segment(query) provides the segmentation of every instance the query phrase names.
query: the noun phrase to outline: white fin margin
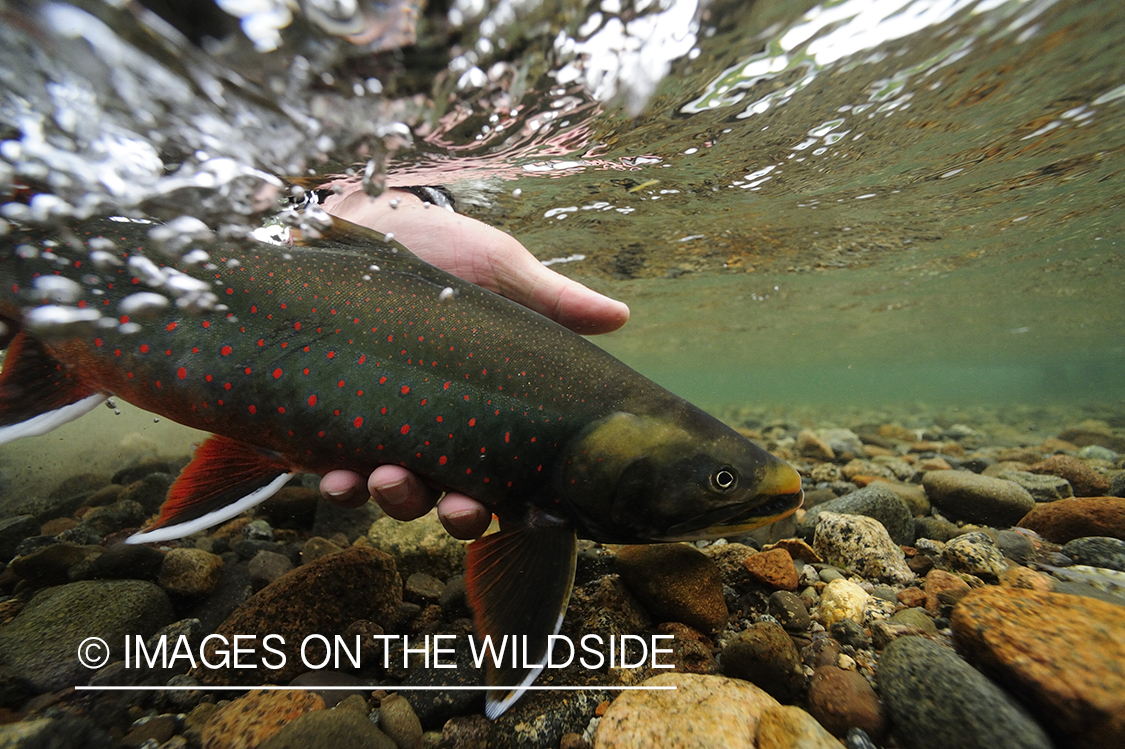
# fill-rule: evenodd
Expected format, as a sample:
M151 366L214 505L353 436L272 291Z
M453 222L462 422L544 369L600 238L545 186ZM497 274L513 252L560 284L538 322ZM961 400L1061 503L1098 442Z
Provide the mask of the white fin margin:
M25 437L38 436L45 434L62 425L78 418L93 410L107 399L104 394L95 394L57 409L38 415L19 423L0 427L0 445Z
M279 475L271 482L236 501L195 519L158 528L136 534L125 540L126 544L137 544L158 542L181 538L213 526L238 515L272 496L290 480L296 473L290 472Z
M501 700L494 700L491 691L487 693L485 711L486 717L492 720L497 719L523 695L531 684L536 680L543 670L550 655L549 651L543 655L544 663L533 668L520 684L509 692L508 696ZM564 606L564 610L559 616L552 635L557 635L561 628L565 614L566 606ZM504 687L500 687L495 690L500 691Z

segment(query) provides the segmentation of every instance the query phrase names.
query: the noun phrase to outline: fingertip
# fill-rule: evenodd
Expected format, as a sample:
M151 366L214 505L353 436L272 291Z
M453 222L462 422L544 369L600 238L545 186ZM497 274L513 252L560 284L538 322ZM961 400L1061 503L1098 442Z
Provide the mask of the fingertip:
M480 537L488 528L492 518L492 514L485 506L469 497L454 493L449 493L438 503L438 517L447 531L456 538L464 540L472 540Z
M319 487L320 493L327 501L344 508L354 508L366 503L370 497L366 489L364 477L354 472L341 470L327 472L322 478Z
M367 480L367 487L372 497L386 514L395 519L406 521L413 520L427 513L435 505L437 493L425 486L413 473L399 466L384 465L376 468Z

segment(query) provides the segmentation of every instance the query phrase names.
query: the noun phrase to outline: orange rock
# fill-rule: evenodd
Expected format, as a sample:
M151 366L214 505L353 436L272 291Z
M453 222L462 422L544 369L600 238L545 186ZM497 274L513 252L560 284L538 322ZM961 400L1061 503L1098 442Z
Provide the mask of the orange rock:
M800 539L794 538L783 539L771 545L764 546L762 549L763 552L775 549L783 549L787 551L792 559L799 559L807 563L823 563L823 560L809 544Z
M1034 530L1050 542L1064 544L1073 539L1089 536L1107 536L1125 540L1125 498L1113 497L1085 497L1038 504L1019 522L1018 526Z
M1012 565L1000 577L1000 585L1008 587L1049 592L1053 590L1054 584L1053 579L1046 574L1017 565Z
M746 557L743 561L743 565L753 579L776 589L795 591L800 580L789 552L782 548L777 548L770 551L765 551Z
M1070 482L1077 497L1089 497L1102 496L1108 494L1111 484L1109 479L1091 468L1079 459L1065 455L1054 455L1049 458L1028 467L1028 472L1039 474L1048 474L1061 477Z
M943 444L938 451L942 454L953 456L963 456L965 453L964 449L959 443L951 441Z
M924 606L927 598L926 593L918 587L909 587L897 593L897 598L900 603L907 607L911 608Z
M864 452L867 457L871 458L879 456L894 456L895 452L887 448L876 445L864 444Z
M1114 749L1125 746L1125 623L1119 606L1086 597L1002 587L989 587L971 592L955 607L951 621L955 646L972 663L1033 706L1035 714L1054 735L1059 745L1084 749Z
M942 605L951 605L971 591L969 585L958 576L940 569L932 569L927 573L924 584L926 596L925 609L933 615L939 615Z
M952 470L952 466L944 459L939 457L921 459L916 465L919 470L925 472L939 470Z
M1062 453L1066 452L1071 453L1078 451L1078 446L1069 441L1056 438L1048 438L1043 441L1039 447L1040 451L1046 454Z
M292 720L305 713L326 708L324 700L316 692L302 691L268 691L256 690L229 703L215 712L202 729L203 749L252 749L271 737Z

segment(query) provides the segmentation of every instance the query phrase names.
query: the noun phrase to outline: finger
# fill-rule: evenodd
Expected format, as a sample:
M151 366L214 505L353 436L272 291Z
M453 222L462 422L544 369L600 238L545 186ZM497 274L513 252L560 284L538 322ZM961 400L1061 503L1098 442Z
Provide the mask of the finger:
M391 190L376 199L369 198L361 190L342 196L330 196L325 203L325 209L334 215L394 235L396 239L428 262L464 279L507 297L544 315L577 332L588 334L608 332L621 327L628 320L629 308L623 303L606 297L546 267L510 235L469 217L424 204L414 195ZM396 200L397 209L389 207Z
M370 498L365 477L357 473L343 470L337 470L326 473L322 478L320 484L320 492L325 499L344 508L356 508L366 503Z
M433 508L441 493L426 486L416 475L401 467L392 465L384 465L374 469L367 482L367 487L371 495L386 514L398 520L407 521L420 517Z
M458 493L450 493L441 499L437 506L438 516L446 530L454 537L465 540L472 540L480 537L488 528L492 518L492 513L483 505L474 499Z

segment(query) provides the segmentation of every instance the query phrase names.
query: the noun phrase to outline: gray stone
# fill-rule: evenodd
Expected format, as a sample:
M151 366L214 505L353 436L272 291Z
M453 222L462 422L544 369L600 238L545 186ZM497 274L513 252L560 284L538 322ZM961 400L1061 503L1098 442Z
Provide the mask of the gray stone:
M293 564L286 555L272 551L261 550L249 562L248 571L253 588L255 592L263 588L288 572L293 568Z
M811 541L814 535L818 516L822 512L829 512L870 517L880 521L895 544L908 545L914 541L914 522L911 511L905 501L897 494L889 489L874 484L838 498L824 502L810 509L798 527L798 535L807 541Z
M892 719L892 733L899 743L908 749L1051 749L1052 744L1042 729L1014 699L962 660L950 649L922 637L902 637L890 643L880 658L877 675L881 696Z
M883 525L876 520L863 516L823 512L819 516L813 543L814 548L828 563L846 567L866 578L872 578L895 584L906 584L914 580L914 574L906 564L903 552L891 539Z
M172 606L166 594L153 583L133 580L92 581L86 580L41 591L11 622L0 629L0 659L11 666L39 692L52 691L68 686L85 684L94 672L78 662L78 647L86 638L99 637L109 645L112 661L123 658L122 646L126 635L147 637L173 618Z
M85 577L89 579L137 579L154 581L159 573L164 559L163 553L148 545L117 543L107 549L93 561L85 571Z
M1008 530L1002 530L990 534L994 539L998 547L1005 557L1023 565L1033 561L1038 557L1035 544L1029 536L1024 533Z
M1003 554L989 535L982 532L972 532L956 537L947 543L942 553L942 559L952 570L969 574L988 579L996 579L1008 569Z
M1047 474L1036 474L1024 471L1007 470L998 472L994 478L1011 481L1018 484L1028 491L1036 502L1050 502L1074 496L1073 489L1069 481L1064 478Z
M894 614L888 621L893 624L911 626L930 634L935 634L937 631L937 627L932 617L922 608L913 607L901 610Z
M1100 445L1089 445L1081 448L1078 452L1077 456L1084 459L1089 459L1100 460L1112 463L1116 461L1120 456L1118 452Z
M1111 487L1109 493L1111 496L1120 497L1125 497L1125 471L1120 471L1113 476L1111 480Z
M956 536L961 531L955 524L943 518L935 516L915 518L915 539L928 539L945 542Z
M965 471L930 471L923 476L923 485L929 498L935 506L957 518L1001 528L1014 525L1035 507L1036 502L1028 491L1015 482L980 475Z
M87 718L52 709L50 716L35 716L27 720L0 726L0 746L4 749L112 749L117 745L108 734Z
M389 517L380 518L371 525L367 534L371 546L387 552L395 558L399 572L406 576L417 572L425 572L441 579L446 579L456 573L463 571L467 543L454 538L446 531L437 518L436 511L432 511L424 517L408 522L399 521Z
M1096 567L1121 571L1125 571L1125 541L1116 538L1091 536L1072 540L1062 547L1062 552L1073 559L1076 563Z
M800 656L788 634L777 624L762 622L754 625L736 635L721 652L720 663L723 674L748 681L760 687L779 701L790 701L803 690L805 683Z
M775 618L787 632L802 633L807 631L811 623L808 610L801 598L789 591L776 591L769 597L768 608L769 614Z
M852 430L844 428L833 428L819 431L817 436L831 448L838 458L847 452L856 457L865 457L866 453L863 448L863 444L859 437Z
M12 517L0 518L0 562L6 562L11 560L17 546L22 540L30 536L39 534L40 524L33 515L25 514Z

